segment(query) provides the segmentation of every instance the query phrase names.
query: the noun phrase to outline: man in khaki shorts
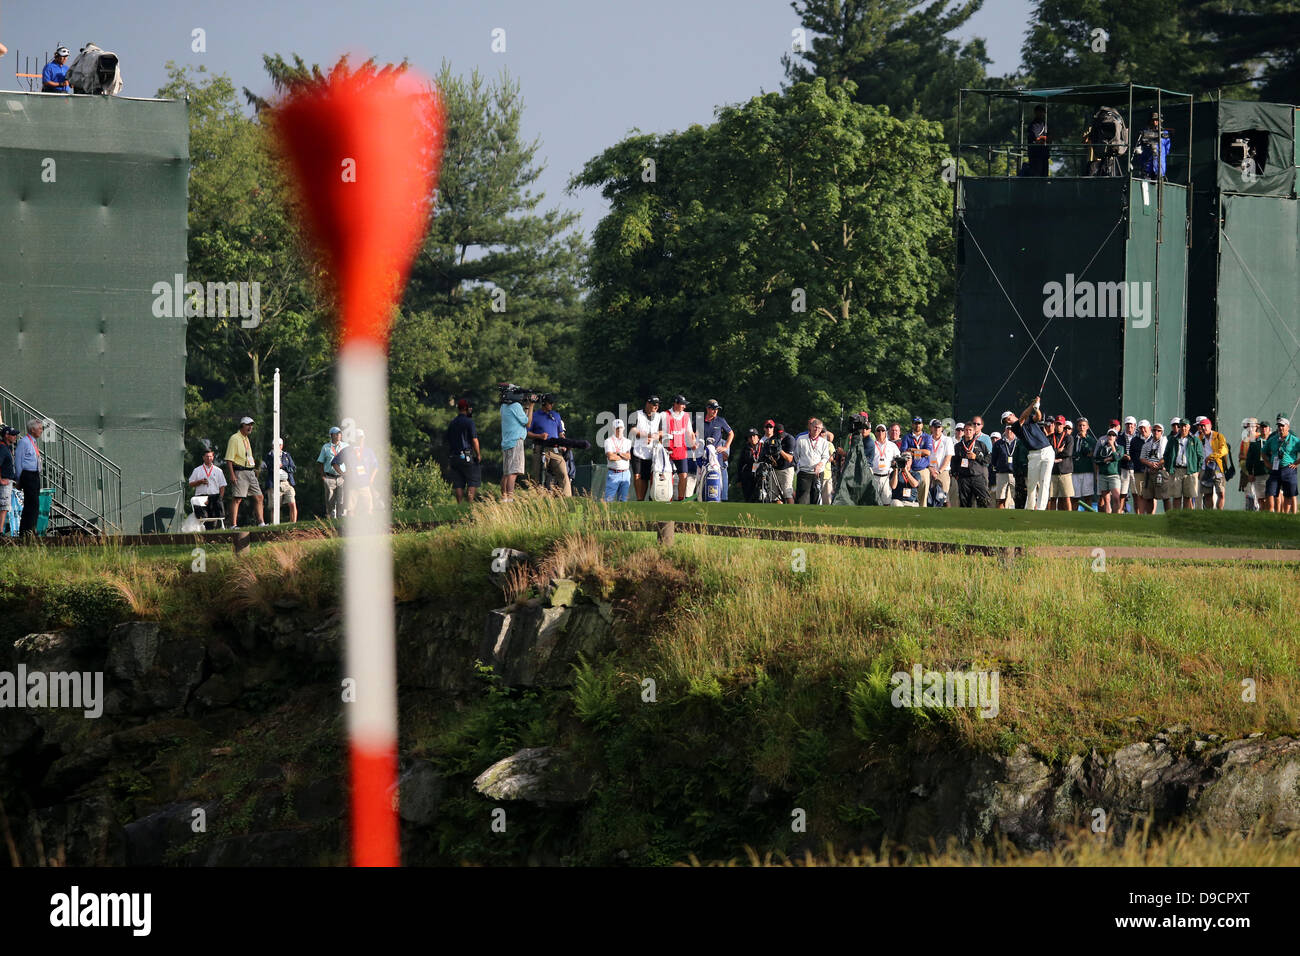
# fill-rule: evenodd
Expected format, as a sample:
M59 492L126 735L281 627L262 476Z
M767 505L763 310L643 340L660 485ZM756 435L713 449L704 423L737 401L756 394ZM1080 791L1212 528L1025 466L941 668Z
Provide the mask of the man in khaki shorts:
M254 425L254 419L245 415L240 422L239 428L229 439L225 453L225 458L232 498L231 527L237 527L241 501L246 497L251 497L259 526L264 526L262 493L257 478L257 463L254 457L249 437Z
M1171 510L1195 509L1198 496L1198 478L1202 465L1203 451L1200 439L1190 435L1191 421L1183 417L1179 422L1177 435L1168 437L1164 462L1165 468L1172 476L1169 492Z

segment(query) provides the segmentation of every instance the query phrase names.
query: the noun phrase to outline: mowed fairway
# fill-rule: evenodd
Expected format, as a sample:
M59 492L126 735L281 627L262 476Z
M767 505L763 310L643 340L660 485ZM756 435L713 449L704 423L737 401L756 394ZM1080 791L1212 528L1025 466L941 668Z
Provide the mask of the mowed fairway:
M609 505L611 512L651 521L676 521L829 532L904 539L1002 546L1111 546L1199 548L1213 547L1287 549L1300 549L1300 519L1296 516L1263 513L1186 511L1147 516L952 508L938 509L726 503L688 503L634 503Z

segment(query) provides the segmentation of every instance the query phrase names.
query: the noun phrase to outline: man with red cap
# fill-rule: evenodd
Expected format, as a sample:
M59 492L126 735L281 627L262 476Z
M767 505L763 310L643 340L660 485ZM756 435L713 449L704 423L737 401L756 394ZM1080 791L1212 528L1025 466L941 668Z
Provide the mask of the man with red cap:
M1197 434L1202 443L1204 456L1199 487L1202 498L1202 507L1206 510L1223 510L1226 498L1227 478L1226 472L1228 464L1229 447L1225 437L1213 429L1211 420L1205 416L1199 416L1196 420Z
M1057 415L1052 423L1052 429L1048 432L1054 455L1054 462L1052 470L1049 509L1053 510L1072 511L1074 506L1073 471L1073 462L1075 446L1070 424L1064 415Z

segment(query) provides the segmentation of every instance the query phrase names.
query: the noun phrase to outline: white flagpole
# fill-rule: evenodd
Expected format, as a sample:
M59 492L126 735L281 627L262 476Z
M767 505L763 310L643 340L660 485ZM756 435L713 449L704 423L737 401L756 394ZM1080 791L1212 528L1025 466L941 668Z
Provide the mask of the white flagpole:
M273 382L273 456L272 469L270 474L273 524L279 524L281 513L281 493L279 475L282 458L283 441L281 436L280 403L280 371L277 367L274 373Z

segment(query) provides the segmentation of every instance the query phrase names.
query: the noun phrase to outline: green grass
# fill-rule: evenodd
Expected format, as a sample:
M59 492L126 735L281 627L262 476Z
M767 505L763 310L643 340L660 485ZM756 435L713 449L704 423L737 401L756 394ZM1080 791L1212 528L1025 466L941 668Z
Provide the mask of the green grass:
M588 813L524 819L555 828L554 845L574 859L607 862L618 848L638 847L635 863L677 862L698 848L704 858L724 857L762 834L790 833L784 801L747 806L755 782L798 801L834 845L871 829L874 811L855 796L854 783L866 765L885 771L921 747L1009 752L1022 743L1050 761L1141 740L1174 723L1227 737L1300 731L1300 636L1286 622L1295 604L1293 566L1238 563L1229 574L1215 564L1122 562L1096 573L1091 559L1025 558L1008 568L993 558L683 534L667 549L637 523L665 516L696 520L700 505L600 506L526 494L513 504L482 503L448 526L394 536L396 599L457 610L454 627L479 626L487 610L511 601L487 576L494 547L520 548L534 556L534 577L510 587L533 592L552 575L572 576L586 593L610 602L619 625L617 652L582 664L573 690L485 692L456 698L402 691L404 752L428 758L454 779L440 860L519 861L534 831L521 824L519 844L496 841L482 825L483 803L468 784L493 759L521 746L549 743L591 754L608 776ZM255 545L237 558L230 547L208 548L203 572L194 571L191 549L97 547L0 550L0 634L9 639L36 631L149 618L215 632L268 618L285 599L314 619L339 604L339 537L309 536ZM231 814L252 813L261 763L281 766L285 782L332 765L328 743L336 732L335 689L312 686L321 693L310 740L262 718L237 736L234 755L185 790L196 797L224 794ZM932 670L997 669L1001 677L999 714L986 720L963 708L922 714L881 705L881 677L916 664ZM880 511L818 508L816 519L892 520L952 541L956 524L981 544L993 535L980 522L1022 519L1033 544L1055 539L1042 524L1096 522L1097 516ZM750 513L794 521L810 509L710 505L711 521ZM1169 516L1210 533L1251 514ZM658 703L642 703L641 681L656 680ZM193 754L175 754L178 778L189 777ZM269 733L277 749L262 753L249 742ZM1228 860L1233 850L1215 845L1200 858ZM1246 677L1257 687L1254 701L1241 699ZM1115 523L1163 520L1116 516Z
M688 522L792 529L908 539L1003 546L1095 546L1300 548L1300 520L1293 516L1252 512L1179 512L1146 516L950 508L928 509L725 503L638 503L611 505L611 512L651 521L675 520Z

